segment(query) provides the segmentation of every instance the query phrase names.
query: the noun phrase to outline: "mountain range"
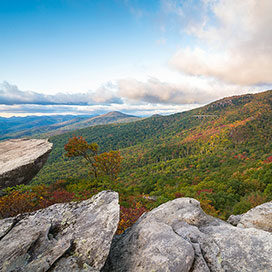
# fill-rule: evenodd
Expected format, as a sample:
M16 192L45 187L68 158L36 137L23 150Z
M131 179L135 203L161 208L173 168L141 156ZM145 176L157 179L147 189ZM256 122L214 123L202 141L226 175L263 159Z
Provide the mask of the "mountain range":
M122 205L130 205L132 199L141 203L146 199L154 199L151 203L144 203L147 207L152 208L176 197L186 196L198 199L207 213L226 219L231 214L242 213L259 204L272 200L272 90L260 93L236 96L221 99L203 107L167 116L154 116L133 122L95 126L76 130L60 135L53 136L49 139L53 144L53 149L45 166L33 180L31 184L50 184L59 180L63 181L68 191L76 194L96 191L105 188L105 183L96 184L91 181L88 168L79 158L69 159L65 155L64 146L72 136L81 136L89 142L97 142L101 152L112 150L120 150L123 159L122 170L117 181L110 186L120 193Z
M43 116L12 117L8 118L0 117L0 140L3 140L11 138L34 137L39 137L45 138L54 135L61 134L65 132L73 130L96 125L100 125L112 123L119 123L133 121L140 119L140 118L132 115L128 115L121 112L114 111L104 114L95 116L79 115L81 116L67 115Z

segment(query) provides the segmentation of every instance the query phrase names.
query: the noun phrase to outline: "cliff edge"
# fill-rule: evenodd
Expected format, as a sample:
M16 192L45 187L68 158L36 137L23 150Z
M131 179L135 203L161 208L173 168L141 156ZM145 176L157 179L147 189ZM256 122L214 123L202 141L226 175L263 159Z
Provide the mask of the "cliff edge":
M36 175L43 166L47 159L51 151L53 144L46 139L14 139L11 140L0 142L0 189L21 184L26 184L30 182L32 178Z

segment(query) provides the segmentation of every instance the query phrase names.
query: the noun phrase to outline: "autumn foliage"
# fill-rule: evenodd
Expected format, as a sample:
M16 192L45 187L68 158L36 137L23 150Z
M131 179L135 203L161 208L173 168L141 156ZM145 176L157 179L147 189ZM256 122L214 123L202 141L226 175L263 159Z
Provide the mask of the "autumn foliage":
M75 137L70 138L68 142L65 146L65 150L68 152L65 155L68 157L83 157L87 161L90 168L90 171L96 179L100 176L109 176L111 180L115 180L119 174L122 160L122 158L119 151L111 151L98 154L98 143L88 143L84 138L80 136L79 137L73 136Z
M138 219L142 214L148 211L149 210L138 201L136 202L133 201L131 204L131 207L128 207L120 206L120 219L117 231L117 234L121 234L122 233L128 228L132 226Z
M44 185L33 186L32 188L25 191L18 190L14 190L10 192L6 195L0 198L0 218L3 218L15 216L21 213L30 212L43 208L45 208L51 205L56 203L60 203L69 202L73 200L77 200L74 193L66 191L64 188L62 188L63 181L60 181L48 186Z

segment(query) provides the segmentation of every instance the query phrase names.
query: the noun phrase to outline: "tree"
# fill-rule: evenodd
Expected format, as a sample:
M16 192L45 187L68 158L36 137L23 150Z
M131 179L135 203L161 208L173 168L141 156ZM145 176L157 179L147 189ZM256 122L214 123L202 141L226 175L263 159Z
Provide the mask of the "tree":
M99 155L95 156L95 160L97 164L99 170L102 175L107 175L109 176L111 180L115 180L117 177L120 171L121 164L122 158L119 151L108 151L110 152L105 152Z
M98 176L98 171L96 163L95 156L97 156L98 152L98 144L96 143L87 143L87 141L81 136L77 137L75 136L71 138L70 138L64 148L67 152L64 156L71 157L82 157L88 162L91 167L91 171L97 179Z
M109 176L112 181L116 179L120 171L121 164L122 158L119 151L111 151L98 154L98 143L89 143L81 136L77 137L75 136L70 138L64 148L67 152L65 155L68 157L83 157L87 161L91 168L91 171L96 179L100 176L104 176L105 175Z

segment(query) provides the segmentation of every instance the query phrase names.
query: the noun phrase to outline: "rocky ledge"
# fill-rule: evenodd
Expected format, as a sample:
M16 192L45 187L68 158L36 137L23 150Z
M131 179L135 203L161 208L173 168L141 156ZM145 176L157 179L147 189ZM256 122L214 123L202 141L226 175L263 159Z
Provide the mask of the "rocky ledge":
M55 204L45 209L11 218L0 220L0 271L5 272L18 271L31 272L43 272L47 271L56 272L100 271L109 253L111 242L119 221L119 213L118 194L114 192L104 191L87 200L77 203Z
M45 139L16 139L0 142L0 189L21 184L27 184L38 172L43 166L47 159L52 148L52 143L50 143Z
M208 215L203 212L198 201L191 198L181 198L170 201L147 213L142 215L135 224L121 235L114 236L119 220L119 213L118 194L110 191L103 191L92 198L78 203L55 204L45 209L11 218L0 220L0 271L7 272L42 272L46 271L55 272L95 272L99 271L108 272L206 272L210 271L215 272L257 272L272 271L272 237L271 228L272 202L261 205L240 216L235 222L237 227L226 222Z

